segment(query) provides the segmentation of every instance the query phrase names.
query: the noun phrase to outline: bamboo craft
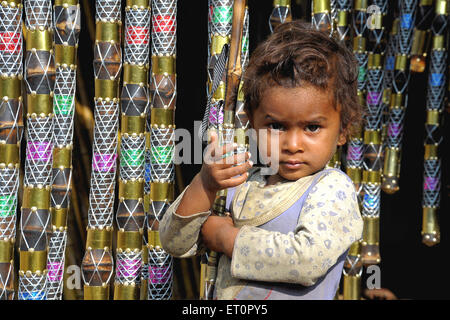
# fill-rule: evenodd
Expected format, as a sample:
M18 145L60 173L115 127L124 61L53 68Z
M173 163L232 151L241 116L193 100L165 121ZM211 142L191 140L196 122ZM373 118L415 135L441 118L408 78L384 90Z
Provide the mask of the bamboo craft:
M362 183L364 196L362 206L362 215L364 222L364 227L361 254L363 264L368 265L377 264L381 261L379 249L379 231L381 183L382 161L382 143L381 138L383 109L384 59L386 48L386 17L389 3L385 0L376 0L371 3L377 6L377 11L371 15L370 24L368 32L368 60L367 77L366 114L364 132L364 154Z
M447 52L448 38L447 34L448 30L448 1L444 0L436 0L435 15L431 27L433 38L433 42L430 58L430 66L428 79L427 98L427 116L425 126L425 134L424 174L422 208L423 206L422 238L422 242L428 246L432 246L440 242L440 231L437 214L440 205L441 173L440 144L442 141L442 113L444 109L446 84Z
M269 24L270 32L273 33L273 32L277 26L283 23L292 21L292 17L291 0L274 0L273 3L273 7L274 7L270 15L269 20Z
M383 104L382 127L382 138L383 150L385 150L387 131L387 125L389 114L389 109L390 101L392 93L392 86L394 75L395 63L395 59L396 53L398 49L398 37L399 19L396 15L393 20L391 30L389 34L388 47L387 45L386 51L384 68L385 70L383 88L384 86L383 97ZM390 9L395 11L395 8ZM384 152L383 155L384 158Z
M37 0L26 0L25 4L26 47L25 68L25 82L27 98L26 131L27 143L26 152L23 199L21 214L21 230L19 280L18 299L23 300L43 300L47 299L46 290L47 258L49 238L51 234L50 196L52 183L53 115L53 90L55 78L55 71L52 44L52 6L51 1Z
M16 235L16 216L18 196L20 164L20 145L23 133L21 84L23 77L23 66L22 62L23 56L22 17L23 4L21 0L3 1L0 6L0 95L1 99L0 104L0 300L11 300L15 299L14 276L14 246Z
M209 0L209 41L210 45L209 49L207 94L212 97L210 110L207 109L208 143L211 130L215 130L218 134L218 145L224 145L222 133L222 128L224 120L223 105L225 97L225 87L226 79L224 75L217 88L213 93L212 82L213 70L223 49L224 45L230 43L231 35L233 12L233 0ZM213 294L216 275L217 253L211 251L207 254L203 255L201 260L200 291L200 299L211 299ZM224 213L226 197L226 190L222 190L218 192L212 209L214 213L219 215Z
M431 32L430 30L434 15L434 11L433 0L420 0L418 8L414 31L413 36L413 41L411 50L410 69L413 72L421 73L424 72L426 65L426 59L429 46L431 38Z
M149 101L148 82L149 56L150 26L150 14L149 1L127 0L125 10L125 36L124 47L123 84L121 96L121 105L122 109L121 122L119 192L119 203L116 216L116 220L118 228L117 237L116 267L114 300L140 300L141 272L143 260L143 232L145 219L144 202L144 189L146 118Z
M150 117L151 121L149 130L150 134L150 192L148 218L148 260L149 264L148 271L148 300L166 300L172 298L173 266L173 259L161 246L159 235L159 223L167 209L174 200L174 189L175 167L173 162L174 156L175 134L175 116L177 87L176 82L176 56L177 0L152 0L152 71L150 85L150 90L152 98Z
M332 11L337 12L336 7L332 8L330 0L312 0L312 17L311 21L312 23L312 27L317 30L328 32L330 37L335 36L335 22L332 17ZM338 147L332 158L326 165L327 168L341 168L341 158L342 148ZM335 1L332 5L336 6Z
M359 300L361 295L361 283L362 265L360 255L360 241L356 241L351 247L344 263L343 274L343 296L344 300ZM361 136L361 127L353 129L355 133L351 136L347 144L346 165L346 171L354 183L358 199L358 204L361 205L361 193L362 187L361 183L362 165L363 144ZM336 30L335 37L348 48L352 47L352 34L353 24L352 13L353 3L349 0L337 1L336 6ZM359 93L360 98L362 93Z
M93 149L91 184L89 203L86 250L82 263L82 276L84 284L84 300L109 300L109 285L113 274L112 242L113 222L113 211L116 168L116 161L119 103L119 92L118 87L122 67L121 34L121 0L96 0L96 39L94 49L95 105L94 120L95 118Z
M249 127L249 121L247 115L244 110L244 96L242 88L243 88L245 70L248 64L249 60L249 14L248 7L246 4L244 15L243 29L242 33L241 54L241 69L242 67L241 80L239 86L237 99L236 104L234 127L235 142L238 144L236 153L241 153L249 151L249 140L248 136L247 131Z
M403 133L403 125L405 113L408 102L408 87L410 76L409 58L412 42L412 35L416 14L417 4L417 0L400 0L400 21L398 33L399 37L398 42L398 50L396 55L392 95L391 97L385 149L384 154L384 161L382 181L382 190L388 194L392 194L399 190L401 148Z
M78 44L78 38L81 26L80 22L81 18L78 0L56 0L54 8L54 42L56 73L53 104L54 120L52 187L51 197L52 235L50 239L47 267L47 299L52 300L61 300L63 291L63 278L67 237L67 218L69 210L72 176L73 125L75 106L76 76L76 52Z

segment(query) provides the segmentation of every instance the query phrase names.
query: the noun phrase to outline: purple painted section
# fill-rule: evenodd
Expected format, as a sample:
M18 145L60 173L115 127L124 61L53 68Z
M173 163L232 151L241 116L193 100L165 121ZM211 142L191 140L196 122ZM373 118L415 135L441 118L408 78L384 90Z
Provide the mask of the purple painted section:
M219 123L219 124L223 123L223 112L221 112L218 114L217 106L211 106L210 112L209 119L210 124L214 124L214 125Z
M388 129L388 135L391 137L397 137L399 135L402 128L403 127L399 124L395 123L390 123Z
M164 284L170 281L170 277L171 273L169 269L171 268L167 267L163 267L149 266L149 278L152 284Z
M380 92L369 92L368 91L366 100L368 104L374 105L378 105L380 103L382 96Z
M47 142L29 141L27 144L27 159L30 160L45 161L43 162L51 161L52 157L52 149L53 145L51 143Z
M425 177L424 186L424 190L426 190L435 191L437 188L439 181L440 180L434 177Z
M362 146L357 146L348 144L347 156L347 160L358 160L362 159L363 150Z
M117 262L117 272L118 274L123 276L124 277L132 277L134 278L139 276L140 270L142 265L142 261L139 259L118 259Z
M59 282L63 277L63 264L58 262L48 262L47 265L48 275L47 277L49 281L54 282Z
M115 154L104 154L94 153L93 157L93 161L92 165L94 170L97 171L110 172L115 170L116 166L116 161L117 155Z

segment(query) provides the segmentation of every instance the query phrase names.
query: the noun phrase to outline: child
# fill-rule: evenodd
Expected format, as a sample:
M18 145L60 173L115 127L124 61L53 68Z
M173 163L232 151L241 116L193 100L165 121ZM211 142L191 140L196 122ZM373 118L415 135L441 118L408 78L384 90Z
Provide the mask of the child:
M325 33L314 30L308 25L299 21L281 24L274 33L255 50L245 74L244 89L246 111L251 127L256 130L259 150L266 155L270 165L277 161L279 171L267 177L260 175L261 168L252 168L249 152L232 156L236 165L229 164L229 158L221 159L233 146L217 147L217 138L213 133L210 144L212 161L205 163L189 185L167 210L160 224L160 239L165 250L176 257L187 257L199 253L204 246L222 254L219 261L214 297L218 299L334 299L348 249L353 242L361 238L363 225L352 181L341 170L324 168L339 146L345 143L351 126L360 122L362 112L356 94L357 64L353 54ZM210 211L217 191L227 189L226 206L232 217L213 216ZM277 154L271 154L272 143L278 143ZM266 132L267 140L261 141L260 132Z

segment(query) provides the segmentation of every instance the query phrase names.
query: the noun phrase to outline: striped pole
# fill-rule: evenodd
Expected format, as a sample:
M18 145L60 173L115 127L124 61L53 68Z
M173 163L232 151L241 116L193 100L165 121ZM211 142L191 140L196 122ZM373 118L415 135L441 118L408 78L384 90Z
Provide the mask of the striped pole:
M371 15L368 33L368 55L366 109L366 113L363 142L364 142L364 155L362 184L363 190L362 215L364 222L364 227L361 251L362 261L364 265L378 264L381 261L379 249L379 227L381 194L382 148L381 133L382 129L384 70L384 60L386 48L386 34L385 30L388 5L388 1L384 0L374 0L371 5L376 5L378 9Z
M26 0L25 6L26 46L25 69L25 82L27 98L26 129L27 146L26 151L24 185L21 215L21 231L20 254L19 285L18 298L22 300L47 300L46 290L47 282L47 258L49 239L51 232L51 221L50 204L52 181L53 120L53 92L55 77L55 70L52 43L52 1L32 0Z
M53 156L53 172L51 197L52 235L50 239L47 266L48 271L47 276L47 299L52 300L61 300L63 291L63 278L67 237L67 217L69 212L72 176L73 125L75 106L76 76L76 56L79 32L81 27L80 22L81 18L78 0L56 0L54 8L54 43L56 71L53 106L54 117Z
M84 284L84 300L109 300L109 285L113 274L112 240L113 224L113 210L115 187L116 165L119 113L119 81L122 68L121 31L121 0L96 0L96 39L94 49L95 105L94 117L95 121L94 132L92 167L88 217L86 249L82 264L82 276Z
M174 156L175 134L175 117L177 86L176 81L176 56L177 0L152 0L152 44L151 48L152 66L150 85L150 90L152 98L149 133L150 165L150 193L148 211L148 300L169 300L172 296L173 268L173 258L162 248L159 237L159 223L167 209L174 200L174 189L175 167L173 162Z
M116 268L114 300L140 300L141 272L143 260L142 248L144 223L145 218L144 205L145 136L145 130L147 111L149 102L148 81L150 28L150 14L149 1L128 0L125 9L125 30L124 53L124 75L121 99L122 112L121 121L120 166L119 189L119 205L117 210L116 219L118 227L117 238Z
M22 62L23 56L22 15L23 6L21 0L3 1L0 6L0 126L0 300L11 300L15 299L14 278L14 245L16 237L16 216L18 196L20 164L20 145L23 133L22 96L21 92L23 75L23 66Z
M391 98L385 150L384 151L384 161L382 181L382 190L388 194L392 194L399 190L400 167L401 155L401 147L403 135L403 125L405 113L408 102L408 88L410 76L410 69L409 62L412 40L412 36L417 6L417 0L400 0L400 21L398 33L398 50L396 55L392 94Z
M440 145L442 141L442 113L444 109L445 97L446 74L448 65L447 52L448 38L446 39L448 31L448 1L444 0L437 0L435 7L435 16L432 22L431 28L433 37L432 48L430 56L430 68L428 80L427 97L427 103L426 107L427 115L425 125L425 136L424 173L422 207L423 207L422 238L422 242L428 246L432 246L440 242L440 231L437 214L440 206L441 178L441 162Z
M208 78L207 91L209 96L212 96L211 103L211 108L207 114L208 138L208 142L212 130L216 131L219 145L225 144L226 137L222 137L224 119L223 106L225 98L225 87L226 79L225 72L216 90L212 92L212 84L213 69L225 44L229 44L231 39L232 22L233 14L233 0L210 0L209 5L209 29L210 33L209 36L210 42L208 68ZM216 252L211 251L202 256L201 262L200 289L200 299L211 299L213 294L216 275L217 256ZM226 190L222 190L217 193L212 209L215 214L223 214L226 200Z

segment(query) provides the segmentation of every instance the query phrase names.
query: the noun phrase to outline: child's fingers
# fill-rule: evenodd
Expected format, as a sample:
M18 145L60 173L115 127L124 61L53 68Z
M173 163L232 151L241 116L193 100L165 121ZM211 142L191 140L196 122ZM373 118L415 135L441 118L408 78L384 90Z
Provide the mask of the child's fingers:
M223 164L222 168L226 168L236 164L238 165L243 163L252 156L249 152L242 152L240 153L231 155L225 158L216 161L215 163L218 164Z
M237 186L243 183L247 180L249 173L246 171L240 175L234 176L231 178L225 180L221 183L223 188L229 188Z
M253 166L253 162L249 160L239 165L231 167L222 170L218 173L218 177L220 175L219 179L222 181L226 181L240 175L244 175L247 174L249 169Z

